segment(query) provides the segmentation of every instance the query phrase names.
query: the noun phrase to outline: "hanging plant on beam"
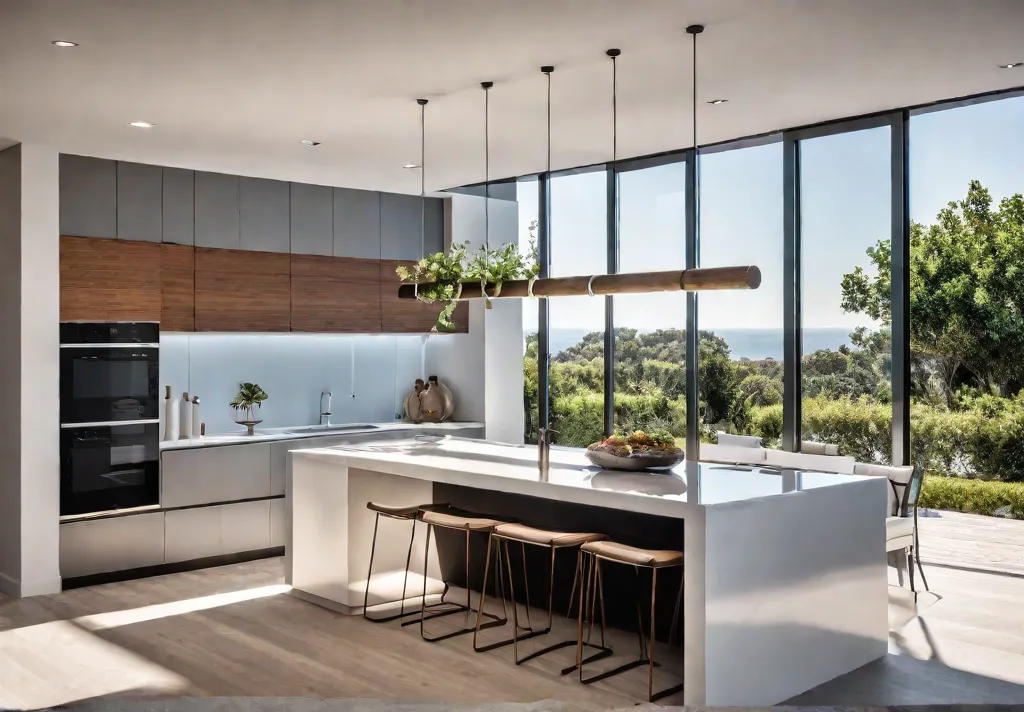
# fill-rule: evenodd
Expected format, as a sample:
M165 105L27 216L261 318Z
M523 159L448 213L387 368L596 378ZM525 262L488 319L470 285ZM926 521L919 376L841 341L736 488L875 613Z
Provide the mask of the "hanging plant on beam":
M406 298L410 296L428 304L443 303L432 332L451 332L454 328L452 317L458 302L462 297L465 283L474 286L475 298L484 298L486 308L491 308L491 298L500 296L503 283L514 281L532 285L538 277L540 270L535 236L536 220L530 226L529 252L524 256L515 244L510 243L494 250L482 247L470 254L468 243L453 244L448 254L440 252L429 255L411 267L399 266L395 270L402 282L414 288L400 288L400 295Z

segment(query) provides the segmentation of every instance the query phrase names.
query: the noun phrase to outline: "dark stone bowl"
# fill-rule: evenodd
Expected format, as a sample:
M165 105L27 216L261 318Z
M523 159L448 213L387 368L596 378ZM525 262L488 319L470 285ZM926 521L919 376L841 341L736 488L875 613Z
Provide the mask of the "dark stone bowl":
M650 470L667 470L677 465L684 460L685 454L681 452L662 455L644 454L637 454L625 456L619 456L604 451L587 449L586 454L587 458L596 466L606 469L633 471Z

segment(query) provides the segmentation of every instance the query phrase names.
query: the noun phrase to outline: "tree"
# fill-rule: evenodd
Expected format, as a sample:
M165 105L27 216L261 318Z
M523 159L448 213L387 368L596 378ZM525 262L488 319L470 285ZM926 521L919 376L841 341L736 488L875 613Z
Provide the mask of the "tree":
M1020 385L1024 377L1024 296L1024 198L1019 194L1003 199L995 210L990 193L977 181L970 181L965 199L951 202L939 212L935 224L927 227L912 222L910 236L910 332L912 349L937 360L937 372L941 374L950 399L954 377L961 364L994 391L1006 396L1011 384ZM861 313L889 325L891 312L890 285L891 245L886 239L867 251L876 271L872 276L859 266L842 280L844 310Z

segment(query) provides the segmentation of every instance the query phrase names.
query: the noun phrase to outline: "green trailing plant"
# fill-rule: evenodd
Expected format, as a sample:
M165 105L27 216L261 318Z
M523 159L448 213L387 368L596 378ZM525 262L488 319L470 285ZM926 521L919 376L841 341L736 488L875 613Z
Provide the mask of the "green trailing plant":
M529 252L523 256L515 244L509 243L497 249L482 247L470 255L467 243L453 244L447 254L440 252L428 255L411 267L399 266L395 271L403 283L416 285L416 298L427 304L440 303L444 306L439 313L433 331L451 331L454 326L451 319L462 292L462 284L469 282L480 282L486 308L491 308L490 297L497 297L504 281L523 280L536 281L540 269L535 237L536 220L529 227Z
M240 383L238 392L229 405L236 412L243 411L243 420L248 421L256 420L255 415L255 409L261 407L262 402L268 399L269 395L257 384L251 383Z

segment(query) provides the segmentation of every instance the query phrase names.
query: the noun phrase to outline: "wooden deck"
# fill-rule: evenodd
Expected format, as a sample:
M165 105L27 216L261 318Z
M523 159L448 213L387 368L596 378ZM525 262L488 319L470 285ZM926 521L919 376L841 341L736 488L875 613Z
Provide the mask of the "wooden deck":
M641 699L647 678L642 670L585 687L556 672L575 653L564 650L517 667L510 662L508 648L475 655L468 638L461 637L430 645L419 640L417 628L368 623L359 618L338 615L285 594L281 559L268 560L76 590L55 595L21 600L0 599L0 707L37 708L90 698L135 695L361 698L470 704L558 699L580 710L624 709ZM922 546L931 594L922 593L916 605L908 590L890 587L890 655L789 701L801 705L894 705L968 703L1024 704L1024 577L1021 572L1024 523L947 514L922 520ZM575 626L563 624L560 635L575 635ZM635 649L635 640L626 640L622 650ZM928 564L941 561L956 568Z

